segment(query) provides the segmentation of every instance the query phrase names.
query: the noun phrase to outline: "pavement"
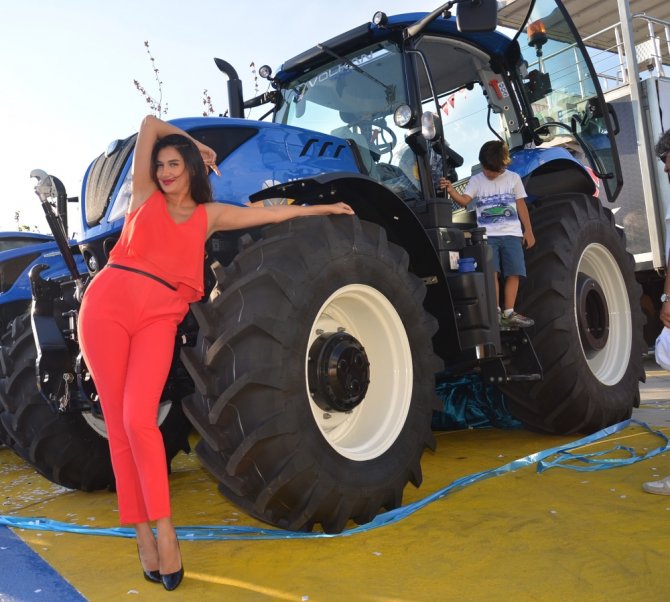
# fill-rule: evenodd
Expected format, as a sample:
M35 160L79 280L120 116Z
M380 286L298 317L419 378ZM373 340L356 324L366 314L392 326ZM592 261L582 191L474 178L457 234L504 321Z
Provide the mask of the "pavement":
M648 495L641 490L641 483L670 473L669 453L628 466L586 473L556 468L538 474L533 462L445 495L396 523L354 535L313 539L278 538L269 540L181 541L186 577L178 590L170 593L143 580L132 541L108 535L86 535L74 532L0 527L0 602L89 600L94 602L129 598L213 601L379 602L498 601L659 601L667 599L667 568L670 564L667 536L670 497ZM438 449L423 456L424 482L419 489L407 486L404 504L417 502L461 478L499 468L513 460L574 441L577 437L546 436L524 430L478 429L437 433ZM0 449L0 513L11 517L43 517L73 525L114 529L118 524L115 494L107 492L86 493L64 489L43 479L7 449ZM264 527L223 498L194 455L181 454L174 460L171 483L175 523L183 526L214 525ZM632 415L670 436L670 374L657 367L650 356L646 361L648 380L641 388L642 403ZM664 443L640 426L633 426L582 449L594 452L626 444L642 455Z

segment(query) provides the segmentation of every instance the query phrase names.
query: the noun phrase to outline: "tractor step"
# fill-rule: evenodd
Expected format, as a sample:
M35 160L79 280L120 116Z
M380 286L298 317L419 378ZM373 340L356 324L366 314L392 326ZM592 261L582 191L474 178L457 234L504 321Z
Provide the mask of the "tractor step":
M538 381L542 380L542 375L538 373L532 374L507 374L507 382L529 382Z

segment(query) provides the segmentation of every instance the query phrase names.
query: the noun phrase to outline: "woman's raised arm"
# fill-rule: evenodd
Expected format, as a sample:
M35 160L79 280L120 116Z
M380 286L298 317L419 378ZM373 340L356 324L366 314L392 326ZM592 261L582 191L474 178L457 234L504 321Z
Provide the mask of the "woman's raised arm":
M192 141L200 152L206 165L211 168L218 174L216 166L216 153L209 147L201 143L179 128L152 115L148 115L143 120L139 130L134 153L132 169L132 194L131 203L128 211L131 212L141 206L158 187L151 177L151 158L154 145L159 139L172 134L178 134L184 136Z

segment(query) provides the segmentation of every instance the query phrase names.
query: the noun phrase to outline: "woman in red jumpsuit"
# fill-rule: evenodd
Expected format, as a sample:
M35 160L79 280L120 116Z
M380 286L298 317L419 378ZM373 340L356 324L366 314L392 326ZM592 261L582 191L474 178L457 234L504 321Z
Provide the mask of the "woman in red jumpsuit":
M215 152L179 129L152 116L143 119L136 143L132 170L132 195L121 236L111 253L107 265L93 280L85 293L79 316L79 335L83 355L98 390L107 427L112 461L116 481L120 523L134 525L139 555L145 578L173 591L180 583L184 573L176 534L171 518L167 465L162 437L157 422L158 406L171 363L177 327L187 313L190 303L202 298L205 241L214 231L243 229L305 215L352 214L352 209L344 203L309 206L283 205L245 208L211 202L208 168L218 174ZM156 524L156 538L151 525Z

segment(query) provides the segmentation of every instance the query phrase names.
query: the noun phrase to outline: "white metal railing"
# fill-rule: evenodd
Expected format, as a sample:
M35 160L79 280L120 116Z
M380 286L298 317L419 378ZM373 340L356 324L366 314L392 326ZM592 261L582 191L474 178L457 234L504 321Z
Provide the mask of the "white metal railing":
M639 36L635 41L636 62L640 67L640 77L662 77L670 73L670 22L641 13L632 14L632 21L646 21L646 35ZM614 45L603 49L590 49L591 58L603 89L608 90L629 83L628 73L620 23L616 23L584 38L585 45L589 48L589 40L594 40L608 34L614 36Z

